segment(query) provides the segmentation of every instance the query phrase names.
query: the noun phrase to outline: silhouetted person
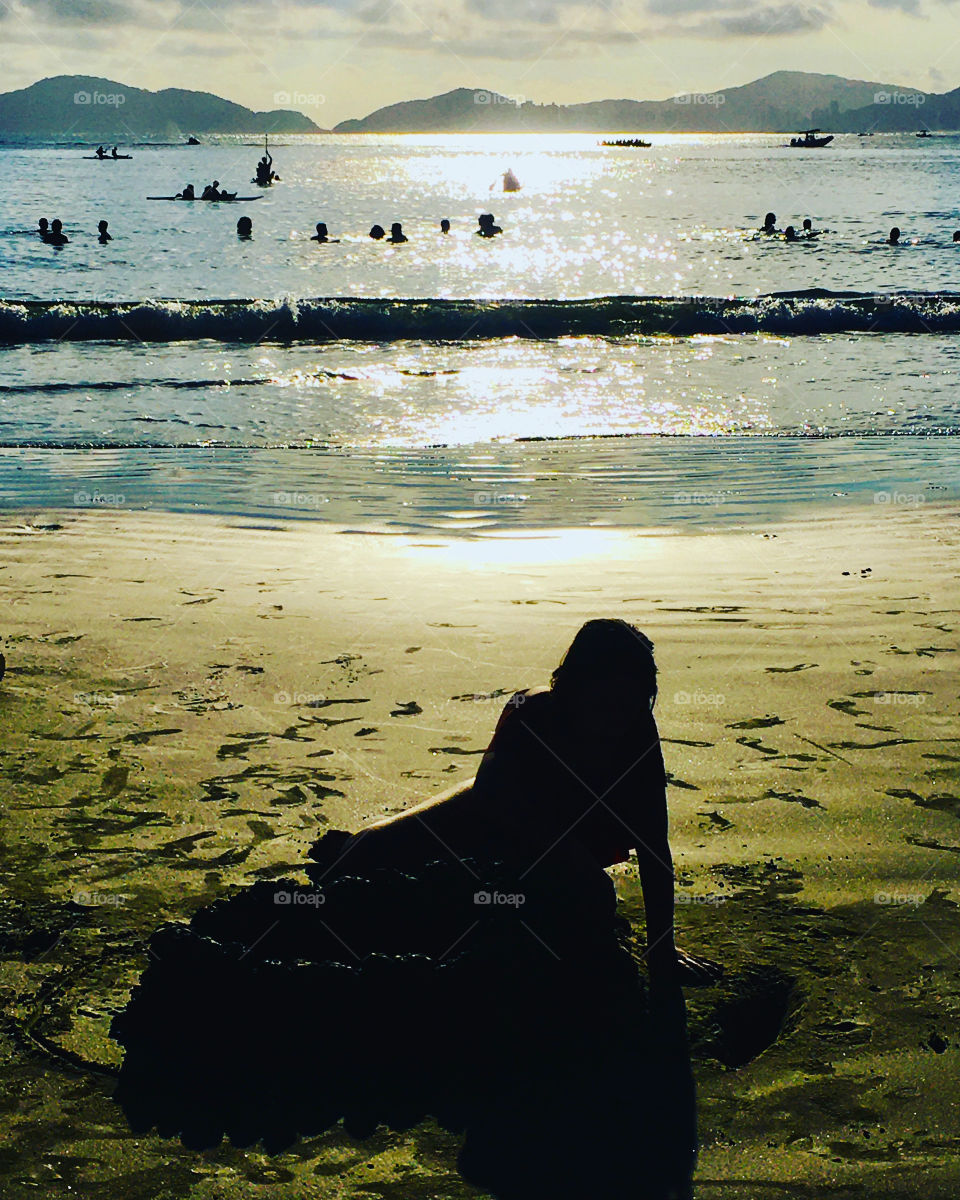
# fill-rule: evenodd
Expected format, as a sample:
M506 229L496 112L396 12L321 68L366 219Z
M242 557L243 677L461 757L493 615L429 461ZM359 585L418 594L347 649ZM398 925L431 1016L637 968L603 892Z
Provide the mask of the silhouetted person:
M387 240L393 244L400 244L408 241L402 230L402 225L398 222L391 224L391 232L390 236Z
M776 225L776 215L772 212L768 212L765 216L763 224L760 229L760 232L766 234L773 234L777 232Z
M378 224L372 226L369 232L369 237L374 240L382 240L385 236L385 231L383 227Z
M111 154L114 159L119 158L118 150L118 146L113 146Z
M242 240L249 240L252 236L252 231L253 227L251 218L242 215L237 222L237 236Z
M177 194L177 199L188 200L196 200L194 185L191 183L184 187L183 191Z
M475 233L480 237L491 238L501 233L503 229L498 225L496 225L494 215L489 214L481 214L478 219L478 228Z
M696 1147L694 1099L680 983L710 981L717 971L676 949L673 932L673 869L667 832L666 779L653 710L657 687L652 643L626 621L598 619L582 626L547 685L510 697L474 780L355 834L329 830L311 849L310 884L263 880L152 935L147 970L110 1033L125 1049L116 1095L135 1131L158 1130L198 1149L218 1144L224 1132L240 1147L261 1141L271 1154L338 1123L353 1137L371 1136L379 1125L408 1130L430 1113L444 1129L465 1134L459 1164L466 1179L506 1200L573 1200L640 1195L652 1200L689 1196ZM646 913L648 993L623 940L613 882L603 868L626 859L635 848Z
M98 240L101 245L104 245L113 240L112 237L108 231L108 222L105 220L101 220L98 224L98 231L99 235Z
M440 223L440 230L442 234L446 235L450 233L451 229L451 223L449 219L443 218Z
M43 241L56 246L67 244L70 240L62 231L62 222L58 219L54 219L51 224L50 229Z
M960 230L956 230L953 235L953 243L960 243Z
M893 227L890 231L888 239L888 244L893 245L899 245L901 233L899 227Z
M800 239L793 225L788 225L784 231L784 239L788 242L798 242Z
M318 242L320 244L339 244L339 239L331 239L328 235L328 228L325 223L321 222L316 225L316 234L312 236L310 240Z
M267 152L258 162L256 168L256 184L263 186L268 185L274 180L275 176L272 170L273 157Z
M819 231L814 231L811 218L805 218L803 222L803 232L806 238L815 238L819 235Z
M41 239L45 240L49 233L49 223L47 218L43 217L38 220L38 233Z

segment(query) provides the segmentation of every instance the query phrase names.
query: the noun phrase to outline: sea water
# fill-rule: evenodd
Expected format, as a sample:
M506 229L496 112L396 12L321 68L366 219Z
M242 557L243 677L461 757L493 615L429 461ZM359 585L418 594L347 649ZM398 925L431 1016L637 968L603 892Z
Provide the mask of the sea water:
M653 135L651 150L604 148L591 136L299 137L272 148L281 182L263 191L249 182L261 147L234 139L198 147L131 147L132 161L88 162L80 145L0 148L0 504L20 508L101 504L479 529L517 524L745 522L808 506L932 501L958 494L960 246L954 243L960 138L840 137L825 151L791 151L777 136ZM234 206L147 200L212 181L259 200ZM821 237L795 245L755 234L768 209L782 227L810 217ZM39 216L61 217L71 243L55 250L31 233ZM410 241L397 247L369 240L369 226L401 221ZM492 241L476 237L477 215L493 211L504 233ZM504 195L499 178L510 167L523 190ZM318 220L340 244L309 241ZM253 240L236 237L241 214L253 219ZM114 241L99 246L95 228L108 219ZM903 246L884 243L894 223L903 230Z

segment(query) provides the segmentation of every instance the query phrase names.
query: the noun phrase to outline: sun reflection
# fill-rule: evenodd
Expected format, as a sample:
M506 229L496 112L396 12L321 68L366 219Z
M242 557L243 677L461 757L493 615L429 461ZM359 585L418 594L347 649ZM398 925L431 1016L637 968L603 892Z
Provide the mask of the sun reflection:
M430 555L431 565L441 565L457 571L502 569L518 566L552 566L586 560L626 560L633 564L662 556L664 548L660 538L648 535L640 536L633 530L607 528L569 528L546 531L498 532L467 538L412 538L404 543L404 552L419 557Z

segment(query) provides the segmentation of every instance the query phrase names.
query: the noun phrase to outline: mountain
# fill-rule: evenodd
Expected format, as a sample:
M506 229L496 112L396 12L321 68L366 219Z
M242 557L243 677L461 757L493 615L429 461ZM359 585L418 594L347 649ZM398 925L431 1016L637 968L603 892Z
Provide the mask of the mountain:
M563 106L514 101L489 90L460 88L432 98L398 103L379 109L362 119L342 122L334 128L337 133L378 132L506 132L512 131L607 132L676 131L681 132L794 132L819 125L836 129L838 120L849 112L880 107L888 120L894 111L915 122L917 109L925 113L925 102L907 99L925 95L913 89L805 72L780 71L745 85L713 93L683 94L664 101L607 100ZM895 102L875 103L878 96L897 97Z
M301 112L287 111L256 112L209 93L175 89L151 92L101 78L84 76L61 76L44 79L24 89L0 94L0 137L57 139L92 138L99 141L128 142L147 137L182 140L192 134L279 134L320 132L318 126Z
M839 132L911 132L926 127L933 130L960 130L960 88L943 94L929 93L914 93L908 100L905 90L892 90L880 97L879 102L845 112L832 127Z

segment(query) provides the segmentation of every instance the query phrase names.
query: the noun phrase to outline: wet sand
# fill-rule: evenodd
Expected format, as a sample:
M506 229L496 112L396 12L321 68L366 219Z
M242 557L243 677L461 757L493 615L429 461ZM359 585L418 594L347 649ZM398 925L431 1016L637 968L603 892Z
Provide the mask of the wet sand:
M725 961L723 984L687 994L702 1143L696 1194L722 1197L917 1196L956 1196L960 1184L957 1015L960 1010L960 726L956 681L959 524L952 508L879 508L757 531L672 536L599 529L479 538L372 534L298 522L286 527L210 518L114 513L35 515L0 526L0 574L7 673L0 685L3 903L0 909L0 1060L7 1085L0 1106L0 1179L6 1196L240 1197L267 1183L273 1196L479 1196L456 1176L456 1139L433 1128L356 1143L334 1132L275 1157L228 1147L199 1156L165 1140L131 1135L109 1099L112 1081L86 1068L119 1060L106 1028L144 965L143 939L163 920L178 919L248 880L289 875L322 827L354 828L472 775L507 694L545 680L581 621L601 614L627 617L654 638L662 678L657 713L668 766L681 945ZM634 868L615 869L625 915L643 924Z

